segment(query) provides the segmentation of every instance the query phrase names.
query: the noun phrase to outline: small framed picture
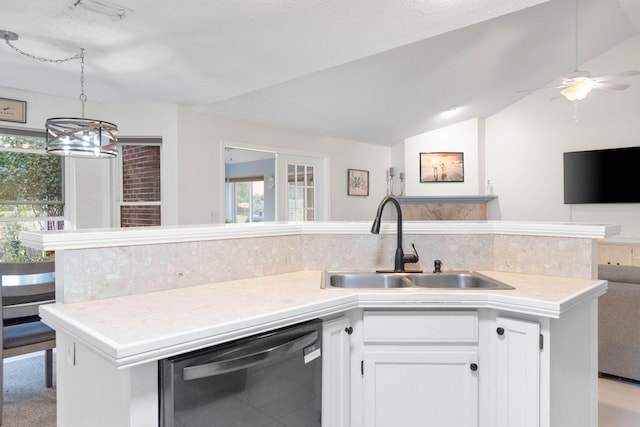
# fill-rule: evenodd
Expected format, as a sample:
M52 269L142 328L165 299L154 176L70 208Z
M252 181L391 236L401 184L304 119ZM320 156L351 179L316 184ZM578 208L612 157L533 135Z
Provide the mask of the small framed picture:
M0 98L0 120L4 121L22 123L26 123L27 114L27 105L26 101L14 100L12 99Z
M431 153L420 153L420 183L426 183L464 182L464 154L461 152L433 152Z
M364 170L352 169L348 169L348 195L353 196L369 196L369 171Z

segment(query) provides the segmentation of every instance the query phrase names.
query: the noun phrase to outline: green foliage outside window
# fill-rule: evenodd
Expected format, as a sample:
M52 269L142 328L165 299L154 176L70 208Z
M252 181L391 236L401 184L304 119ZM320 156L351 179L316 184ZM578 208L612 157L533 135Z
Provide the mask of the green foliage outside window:
M4 260L21 261L41 257L40 253L35 253L20 245L19 232L25 230L39 230L47 226L47 218L64 216L63 167L63 158L56 156L48 156L32 150L43 149L44 141L31 138L23 138L0 135L0 219L6 219L0 222L0 259Z

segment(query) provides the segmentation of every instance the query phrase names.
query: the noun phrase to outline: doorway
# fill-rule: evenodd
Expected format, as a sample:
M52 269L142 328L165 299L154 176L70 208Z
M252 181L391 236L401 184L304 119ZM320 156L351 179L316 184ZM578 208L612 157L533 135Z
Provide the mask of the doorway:
M225 189L225 223L247 223L269 221L275 221L276 215L275 169L276 161L276 156L275 152L252 150L232 147L225 147L225 177L224 181Z
M327 160L324 156L302 155L261 148L233 145L223 145L224 155L224 195L225 223L247 223L269 221L302 222L328 220L327 209L325 174Z

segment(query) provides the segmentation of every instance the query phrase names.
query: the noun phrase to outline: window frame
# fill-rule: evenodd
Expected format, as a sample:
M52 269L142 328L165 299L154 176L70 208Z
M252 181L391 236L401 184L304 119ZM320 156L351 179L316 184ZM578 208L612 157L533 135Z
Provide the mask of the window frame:
M115 163L114 181L113 186L116 190L111 194L113 195L112 223L112 227L121 227L121 206L160 206L160 220L162 226L164 219L163 211L162 180L162 163L163 153L162 138L154 137L122 137L118 139L118 154L117 161L112 163ZM126 145L147 146L155 146L159 147L160 153L160 174L161 184L160 201L155 201L129 202L124 202L123 173L123 165L122 146Z

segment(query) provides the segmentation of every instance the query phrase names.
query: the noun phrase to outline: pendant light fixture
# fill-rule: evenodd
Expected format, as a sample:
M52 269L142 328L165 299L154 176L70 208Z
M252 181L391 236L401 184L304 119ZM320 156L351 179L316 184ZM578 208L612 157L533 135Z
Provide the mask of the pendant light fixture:
M117 140L116 135L118 130L115 124L100 120L85 118L85 104L87 99L84 88L84 49L81 49L80 53L64 59L49 59L34 56L23 51L14 46L11 42L18 39L18 34L0 29L0 36L4 38L7 45L20 54L39 61L61 63L79 59L81 67L80 78L81 93L79 97L82 105L82 114L80 118L74 117L60 117L47 119L45 124L46 132L46 153L55 155L88 158L112 158L117 156Z

